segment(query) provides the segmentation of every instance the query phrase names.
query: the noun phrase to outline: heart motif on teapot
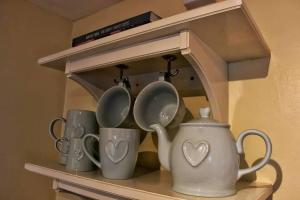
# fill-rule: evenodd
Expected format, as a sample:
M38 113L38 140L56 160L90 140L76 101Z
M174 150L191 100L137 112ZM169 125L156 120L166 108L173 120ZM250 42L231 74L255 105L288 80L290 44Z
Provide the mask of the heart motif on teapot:
M109 140L105 146L105 153L110 160L115 163L118 163L123 160L126 156L128 152L128 141L126 140L119 140L117 141Z
M209 146L208 142L204 141L193 142L189 140L187 140L183 143L182 148L183 152L186 159L191 166L194 167L198 166L207 156L209 152Z

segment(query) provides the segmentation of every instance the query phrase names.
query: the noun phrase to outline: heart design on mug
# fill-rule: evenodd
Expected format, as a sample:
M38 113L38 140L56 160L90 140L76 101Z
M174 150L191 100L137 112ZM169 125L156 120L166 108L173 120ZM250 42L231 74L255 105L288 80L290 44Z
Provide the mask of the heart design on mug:
M118 163L123 160L126 156L128 152L128 141L126 140L117 140L119 141L108 140L107 144L105 146L105 152L107 156L112 162L117 163Z
M77 161L81 160L84 156L84 153L80 147L78 150L77 148L74 152L75 156Z
M74 137L80 138L84 136L85 132L86 132L85 129L84 125L80 124L78 124L77 127L72 128L75 130L73 130L74 132Z
M188 162L192 167L196 167L197 166L207 157L209 150L209 146L208 142L204 141L193 142L189 140L186 140L183 144L182 149L185 157Z

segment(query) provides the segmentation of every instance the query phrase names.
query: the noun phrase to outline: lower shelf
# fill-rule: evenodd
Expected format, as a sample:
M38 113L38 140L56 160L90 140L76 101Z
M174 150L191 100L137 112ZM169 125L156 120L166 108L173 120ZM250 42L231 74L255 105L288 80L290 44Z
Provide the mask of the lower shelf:
M42 164L38 164L26 163L24 168L30 171L36 173L50 177L55 180L54 184L54 188L67 190L78 194L96 199L101 196L107 196L107 199L117 199L112 196L118 196L120 198L151 200L155 199L160 200L184 200L182 199L191 200L203 200L207 198L184 195L172 191L171 186L171 177L169 172L163 171L156 171L148 173L144 170L138 170L134 178L127 180L112 180L102 177L100 170L92 172L72 172L66 171L62 165L52 163ZM211 200L219 199L226 200L266 200L272 193L272 185L260 183L238 182L237 187L237 193L233 196L222 198L209 198Z

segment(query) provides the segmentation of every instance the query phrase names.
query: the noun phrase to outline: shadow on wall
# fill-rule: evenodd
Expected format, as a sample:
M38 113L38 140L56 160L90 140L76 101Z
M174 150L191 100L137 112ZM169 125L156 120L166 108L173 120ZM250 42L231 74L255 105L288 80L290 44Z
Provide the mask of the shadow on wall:
M276 176L275 180L273 183L273 193L274 193L280 188L282 181L283 177L282 170L278 162L272 159L271 158L267 165L272 167L275 172L275 176ZM251 182L256 180L257 178L257 176L255 172L246 175L241 178L241 180ZM245 160L245 156L243 153L240 157L240 167L241 169L248 168L249 166L247 162ZM260 158L256 160L252 165L253 166L257 164L263 160L263 158ZM272 200L272 197L271 197L267 199L270 200Z
M267 129L265 126L264 116L257 115L257 110L261 110L258 112L266 113L270 110L264 105L268 105L269 102L265 102L255 97L262 96L266 93L265 88L258 88L254 91L247 93L245 91L253 89L253 85L237 84L232 84L234 92L233 99L232 103L233 107L231 111L233 117L232 118L231 124L234 125L233 129L243 129L246 127L259 127L263 129ZM238 63L229 65L229 81L242 80L247 80L267 77L269 69L270 61L269 59L263 59L250 62L246 65L238 66ZM275 179L273 183L273 194L279 189L282 183L283 178L282 169L279 163L275 160L271 158L267 165L273 169ZM241 177L241 180L251 182L257 180L257 174L254 172ZM242 169L251 167L246 161L244 154L240 154L240 168ZM251 166L258 164L264 158L260 158L256 160ZM267 199L272 200L272 196Z

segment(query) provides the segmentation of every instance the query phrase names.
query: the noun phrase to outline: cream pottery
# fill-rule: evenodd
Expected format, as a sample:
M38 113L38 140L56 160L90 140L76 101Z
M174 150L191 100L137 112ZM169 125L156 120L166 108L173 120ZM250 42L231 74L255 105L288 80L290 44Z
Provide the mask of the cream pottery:
M255 171L263 167L270 159L272 148L270 138L264 133L257 130L247 130L241 133L236 143L230 131L228 124L219 123L209 118L210 108L200 109L201 120L193 120L189 122L180 124L178 132L172 143L169 139L165 128L158 124L151 125L151 128L157 132L158 136L158 149L159 159L163 167L171 172L173 180L173 190L182 193L192 195L210 197L221 197L235 194L235 185L237 180L244 175ZM254 166L246 169L239 169L239 154L243 154L243 139L249 135L255 135L259 136L264 140L266 147L266 153L264 159Z

